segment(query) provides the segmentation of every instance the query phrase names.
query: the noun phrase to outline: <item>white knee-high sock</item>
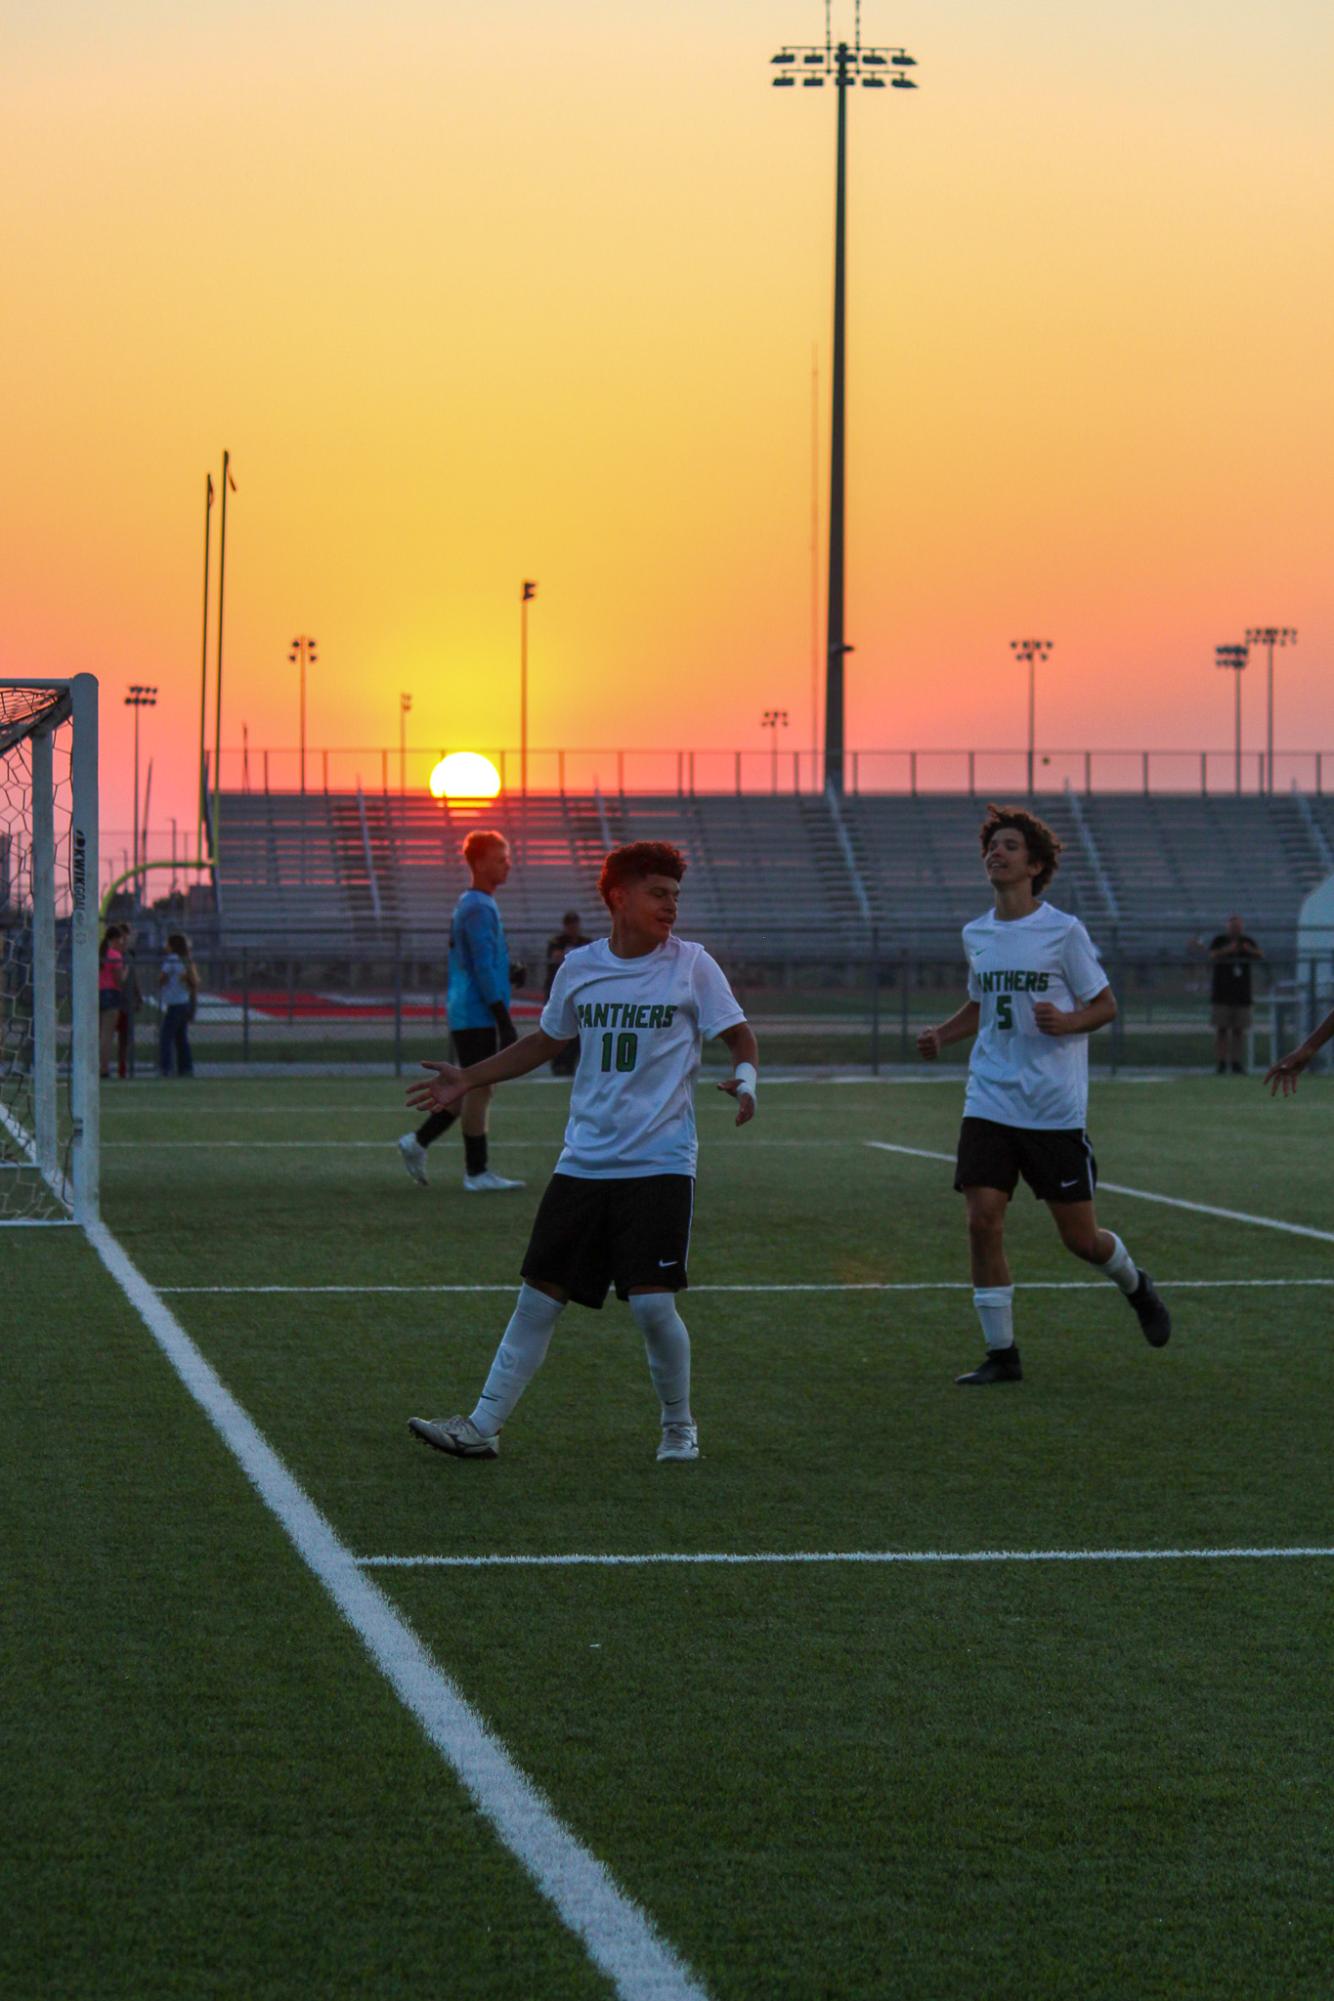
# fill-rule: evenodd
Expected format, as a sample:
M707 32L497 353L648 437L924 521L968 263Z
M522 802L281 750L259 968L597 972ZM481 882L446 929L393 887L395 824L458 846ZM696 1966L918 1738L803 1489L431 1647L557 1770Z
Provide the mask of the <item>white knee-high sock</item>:
M677 1311L674 1295L665 1293L632 1295L629 1301L633 1315L643 1335L649 1372L660 1401L662 1423L690 1423L690 1345L688 1332Z
M1113 1250L1109 1259L1098 1268L1126 1295L1134 1293L1138 1286L1138 1268L1121 1240L1113 1233L1108 1232L1112 1236Z
M975 1288L973 1295L974 1304L983 1330L987 1350L1008 1348L1014 1345L1013 1320L1013 1306L1014 1286Z
M513 1314L497 1351L471 1419L479 1431L489 1436L498 1433L524 1390L543 1363L553 1330L564 1305L524 1282L521 1287Z

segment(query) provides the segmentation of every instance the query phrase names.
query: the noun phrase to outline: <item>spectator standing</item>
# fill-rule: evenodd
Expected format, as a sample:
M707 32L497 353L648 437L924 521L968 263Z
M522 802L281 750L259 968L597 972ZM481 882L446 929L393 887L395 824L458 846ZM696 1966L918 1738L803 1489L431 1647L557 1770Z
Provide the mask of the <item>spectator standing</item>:
M106 927L99 950L98 989L99 999L99 1073L102 1078L110 1078L112 1056L116 1045L118 1021L122 1004L122 980L124 968L124 955L122 950L123 928L120 924L112 924Z
M544 997L549 998L556 975L569 952L593 942L583 933L579 912L571 910L564 914L561 930L552 936L547 942ZM551 1061L552 1073L573 1076L576 1070L579 1056L579 1045L576 1039L564 1046Z
M174 1054L176 1074L182 1077L193 1076L193 1064L188 1029L196 1008L199 980L191 954L190 941L184 933L174 932L167 936L168 951L162 960L159 975L161 1018L159 1037L159 1070L164 1078L171 1076Z
M1244 1043L1253 1021L1253 964L1265 958L1257 942L1245 932L1242 918L1235 913L1227 920L1227 930L1211 939L1209 952L1212 963L1211 1008L1217 1074L1244 1074Z
M133 951L134 933L127 923L119 927L121 933L120 946L121 956L119 1008L116 1017L117 1071L122 1080L133 1076L135 1067L134 1020L141 1005L142 997Z

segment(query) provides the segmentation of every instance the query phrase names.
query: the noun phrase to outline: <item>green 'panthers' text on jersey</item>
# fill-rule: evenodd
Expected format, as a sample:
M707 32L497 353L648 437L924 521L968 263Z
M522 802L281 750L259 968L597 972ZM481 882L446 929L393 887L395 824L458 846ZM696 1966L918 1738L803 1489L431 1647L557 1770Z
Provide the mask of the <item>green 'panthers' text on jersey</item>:
M693 1093L703 1042L744 1021L744 1014L719 966L700 944L671 937L647 954L627 960L616 956L605 939L566 954L539 1022L543 1031L555 1039L579 1038L580 1046L563 1149L554 1171L583 1178L634 1178L667 1173L694 1175L697 1155Z
M1003 922L993 910L964 926L962 935L969 966L968 995L981 1006L979 1028L970 1059L964 1114L1012 1126L1041 1129L1083 1129L1086 1123L1088 1086L1087 1035L1053 1037L1042 1034L1035 1023L1035 1004L1046 1000L1065 1013L1087 1004L1109 984L1084 925L1077 919L1044 903L1026 917Z

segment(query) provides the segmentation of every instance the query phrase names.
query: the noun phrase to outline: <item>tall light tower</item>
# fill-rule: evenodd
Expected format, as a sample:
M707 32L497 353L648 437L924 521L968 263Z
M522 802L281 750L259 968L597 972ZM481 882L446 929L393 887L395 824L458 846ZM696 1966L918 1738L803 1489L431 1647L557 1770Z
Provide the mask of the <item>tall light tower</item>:
M142 708L157 706L157 687L131 683L123 703L134 711L133 783L134 789L133 828L133 868L138 869L142 858L140 852L140 804L139 781L140 714Z
M520 787L522 796L526 800L528 784L528 605L536 596L537 583L532 580L523 580L521 587L520 611Z
M1215 647L1216 668L1232 671L1235 677L1235 790L1239 796L1242 789L1241 680L1241 675L1248 665L1249 647L1244 644L1224 644Z
M767 709L762 713L761 726L771 732L771 791L776 794L778 789L778 728L787 728L789 723L788 710L776 709Z
M860 38L861 0L856 0L853 42L832 43L829 0L825 2L826 35L823 46L785 45L770 61L781 72L771 80L776 88L818 89L831 82L837 93L836 187L826 665L825 787L839 794L844 790L844 655L852 650L844 636L846 309L846 199L847 93L853 88L914 90L916 84L902 72L917 64L902 48L862 46Z
M1247 645L1264 645L1267 650L1267 724L1266 791L1272 794L1274 778L1274 649L1298 642L1297 629L1270 625L1248 628L1245 635Z
M400 793L404 794L406 790L406 718L412 708L413 698L411 693L401 691L399 700L400 770Z
M1035 789L1035 665L1046 661L1052 649L1052 642L1045 639L1024 638L1011 640L1009 644L1017 662L1028 665L1028 722L1027 789L1029 796L1033 796Z
M308 666L317 663L316 641L304 633L292 640L289 661L300 666L299 724L299 790L304 796L305 788L306 722L306 676Z

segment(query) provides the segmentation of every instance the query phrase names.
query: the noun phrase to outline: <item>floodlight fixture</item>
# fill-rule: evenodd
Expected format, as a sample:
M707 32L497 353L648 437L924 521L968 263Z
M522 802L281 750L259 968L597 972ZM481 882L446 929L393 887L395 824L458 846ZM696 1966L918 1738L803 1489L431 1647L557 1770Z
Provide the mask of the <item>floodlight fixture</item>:
M1234 722L1235 738L1234 761L1235 773L1234 777L1235 791L1240 795L1242 787L1241 673L1247 668L1249 657L1249 644L1228 643L1215 646L1215 664L1218 669L1233 671L1236 676L1234 694Z
M1267 725L1266 790L1272 793L1274 772L1274 649L1296 644L1298 637L1297 629L1285 626L1268 625L1248 628L1245 637L1248 645L1263 645L1267 650Z

